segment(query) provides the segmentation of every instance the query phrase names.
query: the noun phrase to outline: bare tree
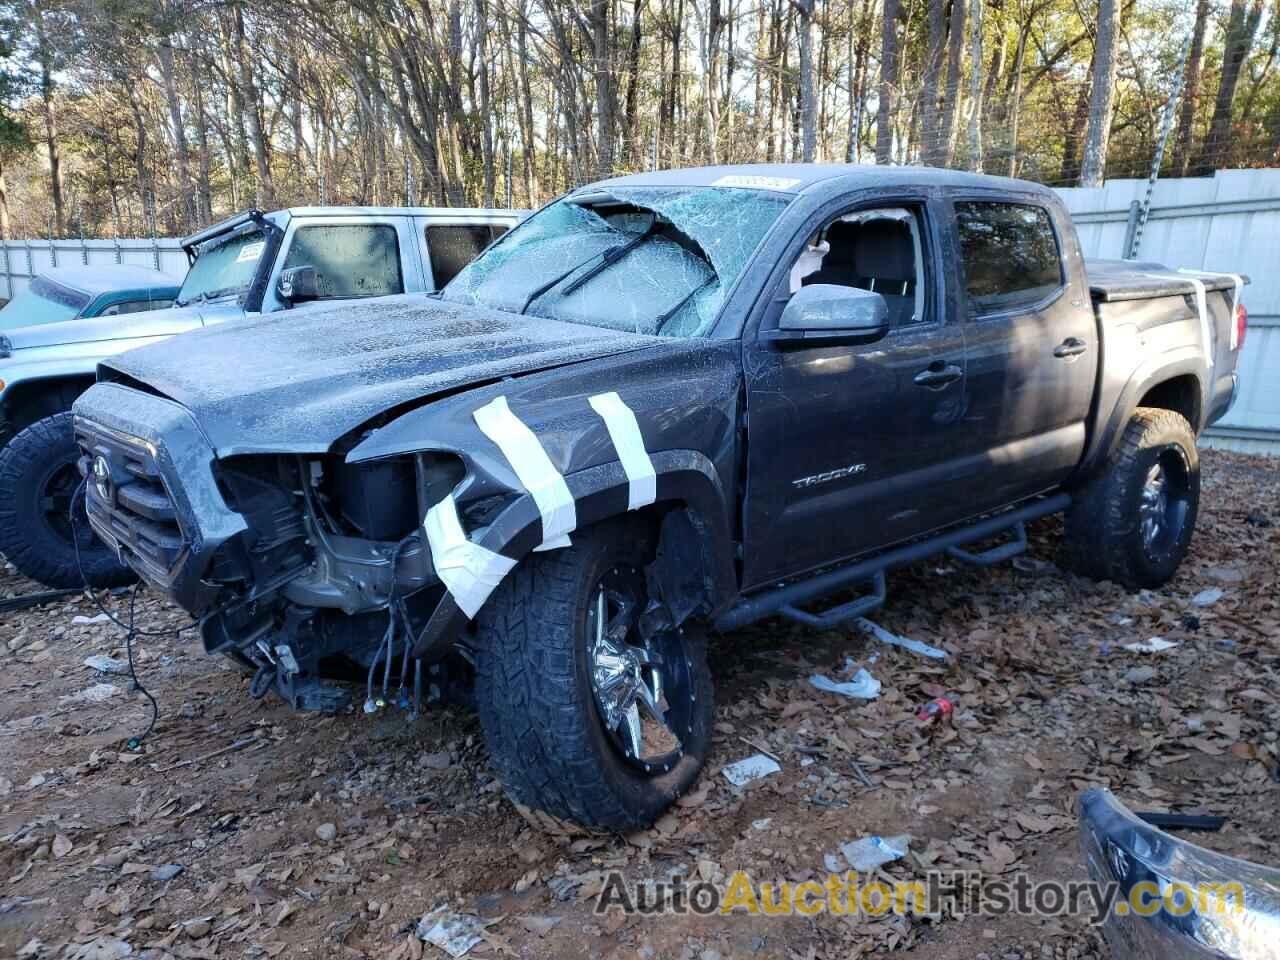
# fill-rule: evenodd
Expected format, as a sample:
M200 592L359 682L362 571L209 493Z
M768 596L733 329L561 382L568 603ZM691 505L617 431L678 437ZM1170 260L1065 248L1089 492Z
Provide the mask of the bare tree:
M1094 67L1092 74L1088 123L1079 185L1087 187L1101 186L1104 178L1115 95L1115 83L1117 60L1118 13L1116 0L1099 0L1098 22L1095 46Z
M896 109L899 75L899 47L897 33L897 23L900 6L898 0L884 0L882 34L878 113L877 118L876 163L887 164L892 161L893 123Z
M1245 0L1233 0L1228 22L1220 83L1208 135L1190 167L1194 175L1208 175L1218 166L1224 165L1229 157L1232 108L1243 65L1250 52L1256 31L1263 12L1264 0L1250 0L1248 7Z
M1210 8L1210 0L1198 0L1192 34L1192 40L1184 75L1183 97L1177 134L1172 157L1172 172L1177 176L1185 176L1189 165L1194 133L1195 115L1199 99L1205 36Z

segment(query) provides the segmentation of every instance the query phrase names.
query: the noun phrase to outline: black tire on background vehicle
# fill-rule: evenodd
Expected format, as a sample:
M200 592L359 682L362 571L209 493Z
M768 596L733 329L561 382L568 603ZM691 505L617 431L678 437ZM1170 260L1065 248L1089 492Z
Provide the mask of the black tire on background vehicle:
M53 588L76 588L83 585L73 543L69 509L80 479L76 464L78 453L73 431L72 413L67 411L39 420L22 430L0 449L0 553L25 575ZM109 587L130 583L136 578L91 531L81 503L75 525L84 575L92 587Z
M710 749L713 691L701 633L689 627L657 635L644 645L635 626L647 600L643 566L652 559L651 548L635 523L616 521L576 533L572 548L532 555L513 570L477 616L476 697L480 719L496 769L514 802L583 825L624 832L648 826L695 781Z
M1156 588L1170 580L1188 551L1197 517L1200 486L1199 462L1194 431L1182 414L1166 409L1140 407L1135 411L1104 471L1077 493L1066 515L1064 552L1069 566L1077 572L1096 579L1108 579L1128 588Z

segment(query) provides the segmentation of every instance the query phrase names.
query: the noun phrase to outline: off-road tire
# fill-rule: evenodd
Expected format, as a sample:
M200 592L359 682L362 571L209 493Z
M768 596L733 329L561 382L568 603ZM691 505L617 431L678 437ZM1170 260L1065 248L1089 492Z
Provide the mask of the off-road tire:
M71 538L53 527L40 503L48 482L55 473L75 464L79 452L74 437L72 412L66 411L36 421L18 433L0 451L0 553L25 575L55 589L83 587L80 566L90 586L98 588L118 586L133 582L136 575L118 561L113 551L98 539L82 534L79 568ZM82 503L78 505L76 528L79 533L89 529Z
M649 826L697 779L711 742L713 690L701 633L686 625L683 640L694 698L692 723L680 758L668 772L650 776L630 764L617 753L600 719L587 665L586 622L590 593L605 571L619 563L643 564L651 561L651 550L633 524L613 522L576 533L571 549L533 554L510 573L477 616L476 699L480 719L496 771L514 802L563 820L571 820L588 827L625 832Z
M1168 409L1140 407L1135 411L1106 467L1075 495L1065 519L1064 554L1067 565L1077 573L1099 580L1109 580L1131 589L1160 587L1172 578L1189 549L1198 511L1200 478L1195 434L1185 417ZM1145 544L1140 517L1143 488L1150 470L1173 450L1178 455L1171 458L1183 464L1186 508L1178 527L1158 549Z

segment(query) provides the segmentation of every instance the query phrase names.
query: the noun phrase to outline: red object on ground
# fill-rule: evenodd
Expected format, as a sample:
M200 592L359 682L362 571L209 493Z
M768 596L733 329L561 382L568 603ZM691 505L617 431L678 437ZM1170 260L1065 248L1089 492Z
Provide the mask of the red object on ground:
M922 706L917 714L917 719L927 725L939 721L950 723L954 709L954 705L947 697L938 697Z

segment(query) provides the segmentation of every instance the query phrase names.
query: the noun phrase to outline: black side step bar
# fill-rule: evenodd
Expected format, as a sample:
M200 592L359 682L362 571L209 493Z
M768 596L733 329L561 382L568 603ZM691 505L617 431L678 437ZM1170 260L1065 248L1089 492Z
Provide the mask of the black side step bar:
M780 613L807 625L826 628L864 614L884 602L884 572L969 544L986 539L1010 529L1015 530L1015 540L978 554L962 551L950 554L957 559L989 566L1026 550L1025 523L1064 510L1072 502L1069 494L1059 493L965 526L955 528L925 540L908 543L861 561L744 598L714 620L717 631L728 632L769 616ZM875 592L820 614L808 614L800 606L854 584L872 580L876 587Z
M958 546L948 547L947 554L955 560L979 567L990 567L1024 553L1028 546L1024 521L1019 521L1013 525L1014 539L1008 542L979 553L974 553Z

